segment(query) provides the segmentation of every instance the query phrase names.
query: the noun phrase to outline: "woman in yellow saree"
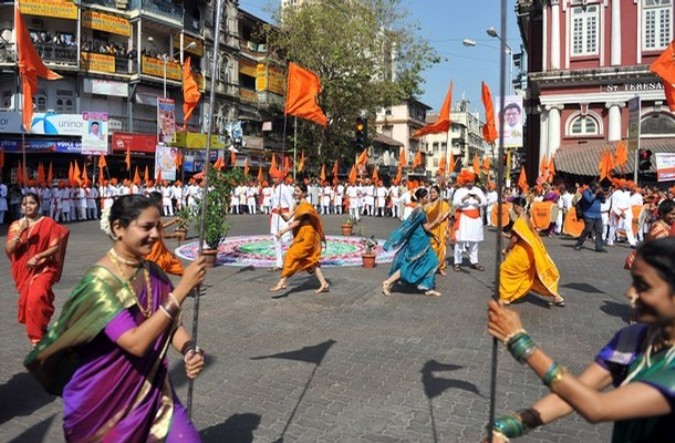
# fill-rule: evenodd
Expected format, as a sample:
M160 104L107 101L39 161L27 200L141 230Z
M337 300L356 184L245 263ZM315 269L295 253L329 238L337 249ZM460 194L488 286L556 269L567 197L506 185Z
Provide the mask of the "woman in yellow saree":
M292 231L294 238L285 256L280 280L275 287L270 288L271 293L286 289L286 279L298 272L305 271L316 274L321 286L313 292L318 294L329 291L329 285L324 276L320 267L320 261L322 249L322 245L325 241L325 237L320 219L314 207L306 201L307 185L303 183L296 183L294 190L294 196L297 201L296 205L290 213L280 213L286 222L291 219L295 220L276 234L279 239L286 231Z
M512 226L510 242L503 252L506 257L500 267L500 298L505 304L509 304L531 292L554 298L551 303L561 307L565 304L563 299L558 292L558 287L560 276L558 269L548 254L540 237L533 229L525 209L526 199L519 197L513 201L513 208L518 217Z
M447 244L447 233L450 219L446 218L429 232L434 235L431 238L431 246L438 259L439 264L438 271L441 275L446 276L447 274L445 270L447 266L446 260ZM432 185L429 189L429 193L430 201L426 209L427 217L428 220L436 220L440 214L445 214L451 209L447 202L440 198L440 189L438 185Z

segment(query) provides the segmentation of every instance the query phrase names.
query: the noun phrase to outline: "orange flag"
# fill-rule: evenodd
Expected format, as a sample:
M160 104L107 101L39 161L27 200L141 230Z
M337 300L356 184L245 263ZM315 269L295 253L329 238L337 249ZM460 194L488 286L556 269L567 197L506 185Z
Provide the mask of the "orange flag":
M617 166L622 166L622 167L626 165L628 161L628 154L626 145L622 139L618 144L616 149L613 163Z
M149 182L150 181L149 170L148 166L146 164L144 176L144 181L146 184L146 186Z
M301 152L301 157L298 163L297 168L297 172L302 172L304 168L305 160L304 150L302 151Z
M407 155L405 147L401 147L400 149L398 166L405 167L409 164L408 163Z
M103 168L107 167L107 163L104 155L100 153L98 163L98 167L102 169Z
M73 174L73 180L75 185L80 185L81 183L81 171L78 164L77 159L74 163Z
M339 172L339 166L337 158L331 171L334 178L335 179L337 179Z
M175 167L180 169L181 165L182 167L183 159L181 150L178 150L176 154L175 161Z
M23 20L18 2L15 7L14 21L15 25L18 54L18 65L22 86L23 101L22 112L22 124L25 131L29 133L32 125L33 107L32 100L38 89L38 77L50 80L57 80L63 78L46 67L33 45L31 38Z
M52 162L50 162L48 170L47 178L47 182L49 186L52 186L53 182L53 167Z
M379 181L379 177L377 165L375 165L373 171L372 177L372 181L376 183Z
M438 165L437 175L439 176L443 176L445 174L446 170L446 156L445 154L441 154Z
M320 178L321 183L323 183L326 179L326 177L325 164L323 164L321 169Z
M548 169L548 157L549 156L545 155L541 157L540 166L540 176L545 177L547 173Z
M317 96L322 92L321 84L318 76L313 72L299 66L298 64L291 62L288 66L288 78L285 109L283 114L291 115L315 122L323 126L327 126L327 119L317 102Z
M551 156L548 166L548 182L552 184L553 180L555 173L555 168L553 156Z
M529 188L527 180L527 178L524 166L522 166L518 181L518 186L521 190L521 191L525 193L527 192Z
M666 83L672 84L675 83L675 40L670 43L670 44L658 58L654 61L650 67L650 71L657 75Z
M402 179L402 167L400 164L397 169L397 174L393 181L393 182L395 185L399 185Z
M141 180L138 167L137 165L135 168L135 170L133 182L137 186L141 184Z
M163 182L162 171L161 167L159 167L156 176L156 181L159 185L160 184Z
M285 157L284 155L283 160L283 167L282 171L286 176L291 170L291 161L290 157Z
M40 161L38 164L37 177L37 181L39 185L44 187L46 185L46 181L44 167L43 165Z
M414 169L418 167L422 166L422 155L421 151L418 150L416 154L415 155L412 167Z
M276 159L276 157L273 153L272 156L270 170L270 175L273 177L279 173L281 172L278 167Z
M353 185L356 184L357 178L357 174L356 167L354 164L351 169L349 174L348 179L349 184Z
M482 130L482 134L485 141L490 144L494 143L498 136L496 128L493 103L490 90L488 86L485 82L482 82L482 100L485 110L486 122Z
M440 111L439 116L435 123L426 125L414 133L412 137L419 137L428 134L435 134L448 132L450 125L450 111L453 88L452 81Z
M83 164L82 175L82 183L85 184L89 181L88 175L87 172L86 164Z
M364 166L367 164L368 154L368 148L365 148L363 152L357 157L356 164L358 166Z
M257 177L258 185L261 185L263 180L263 175L262 166L259 166L259 169Z
M672 112L675 112L675 87L671 84L667 82L663 82L663 85L666 98L667 102L669 106L669 110Z
M99 168L98 183L100 185L102 185L104 180L104 170L103 168ZM51 169L51 165L50 163L50 167Z
M247 175L248 175L249 171L249 168L248 157L245 158L244 167L244 174Z
M219 171L225 168L225 162L224 158L219 156L213 165L213 168Z
M237 159L237 156L235 152L233 151L231 151L231 153L230 162L232 167L235 167Z
M452 148L450 148L450 155L448 163L448 169L450 173L454 172L455 168L455 164L454 153Z
M491 164L490 157L486 155L485 155L483 159L482 167L486 174L489 172Z
M125 162L127 171L130 171L131 169L130 147L128 144L126 151Z
M199 86L192 75L191 68L191 59L188 55L183 65L183 98L184 102L183 107L184 118L183 123L183 130L187 131L187 125L201 97L201 94L199 90Z
M478 154L479 153L475 153L472 165L473 172L478 176L480 175L480 160Z

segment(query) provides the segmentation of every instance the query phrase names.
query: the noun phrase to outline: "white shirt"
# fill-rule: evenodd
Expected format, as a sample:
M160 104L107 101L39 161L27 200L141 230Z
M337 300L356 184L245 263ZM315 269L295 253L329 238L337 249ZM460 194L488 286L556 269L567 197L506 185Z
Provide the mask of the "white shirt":
M479 210L487 204L487 200L481 189L474 186L470 188L463 187L456 190L453 199L453 206L459 210L466 210L475 209ZM456 233L456 240L459 242L478 242L483 241L484 237L483 228L483 222L481 217L473 218L466 216L461 216L459 227ZM470 194L474 195L463 202L463 198Z
M610 202L611 208L612 213L619 216L624 212L627 218L632 218L632 214L630 210L629 211L631 205L630 198L630 192L619 189L614 192L610 198Z
M643 206L644 204L644 200L642 195L638 193L634 193L634 194L630 196L630 202L631 206Z

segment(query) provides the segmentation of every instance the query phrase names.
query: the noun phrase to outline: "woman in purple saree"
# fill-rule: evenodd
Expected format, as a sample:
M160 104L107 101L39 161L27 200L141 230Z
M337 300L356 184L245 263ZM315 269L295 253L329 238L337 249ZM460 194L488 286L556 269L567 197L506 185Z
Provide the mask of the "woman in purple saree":
M27 358L25 364L49 392L64 397L64 435L68 442L161 442L200 442L199 435L187 416L172 387L168 374L167 352L170 344L185 354L187 378L195 378L202 370L204 362L202 352L192 347L189 334L180 323L180 307L192 288L203 280L205 273L203 260L197 260L190 265L175 289L164 272L155 263L142 260L159 237L160 215L154 203L145 197L129 195L116 200L101 227L115 240L112 250L86 273L65 304L58 321L52 324L46 336Z

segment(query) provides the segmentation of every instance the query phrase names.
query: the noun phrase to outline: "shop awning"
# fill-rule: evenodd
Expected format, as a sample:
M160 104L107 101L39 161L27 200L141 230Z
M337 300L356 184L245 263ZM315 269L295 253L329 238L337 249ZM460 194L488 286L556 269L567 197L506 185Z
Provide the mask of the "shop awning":
M598 166L601 159L602 152L609 150L614 154L617 148L618 142L610 142L602 141L580 144L568 145L564 145L559 148L554 155L554 160L556 171L575 175L590 176L597 176L599 173ZM671 153L675 152L675 138L643 138L641 141L641 148L651 150L653 154L660 153ZM625 174L632 174L634 170L633 152L629 152L629 159L624 171ZM652 167L650 172L655 173L655 159L652 157ZM615 173L621 173L620 168L615 168Z
M380 133L375 133L374 138L374 142L376 143L383 144L388 146L397 147L404 146L404 144L390 137Z

